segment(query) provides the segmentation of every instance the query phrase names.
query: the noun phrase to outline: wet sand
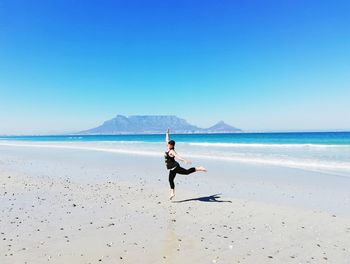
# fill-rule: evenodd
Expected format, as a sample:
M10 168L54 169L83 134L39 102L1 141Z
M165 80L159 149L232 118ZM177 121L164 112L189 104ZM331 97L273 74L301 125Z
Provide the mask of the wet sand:
M321 185L314 189L307 206L302 206L299 200L289 196L310 197L309 184L301 180L295 185L291 185L293 181L269 175L269 181L261 183L254 180L275 169L270 167L255 169L255 175L249 168L231 167L235 175L242 173L246 178L235 177L219 182L214 178L219 172L211 170L206 174L194 174L187 177L177 177L177 195L172 203L168 199L168 185L161 158L126 155L114 155L106 158L105 154L80 150L39 150L5 147L0 148L0 263L350 263L350 217L346 210L348 203L342 196L335 196L333 203L341 204L339 214L313 204L322 201ZM242 190L228 191L233 186L238 189L244 185L247 190L249 184L253 187L245 192L255 195L244 195ZM268 191L273 182L277 187L268 199L261 199ZM280 193L288 194L289 199L276 199ZM295 173L298 180L298 172L278 169L280 173ZM338 186L341 194L345 186ZM210 169L215 169L215 164L209 164ZM307 173L312 181L315 175ZM337 192L335 183L331 190ZM304 191L306 196L299 196ZM284 189L284 183L289 189Z

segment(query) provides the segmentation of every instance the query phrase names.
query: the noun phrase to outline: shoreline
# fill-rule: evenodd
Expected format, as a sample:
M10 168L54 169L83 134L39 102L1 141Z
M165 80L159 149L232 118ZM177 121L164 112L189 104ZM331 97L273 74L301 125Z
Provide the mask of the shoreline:
M257 144L247 144L203 143L181 142L177 144L182 151L187 154L186 156L191 159L224 161L240 163L245 163L253 165L275 166L285 168L291 168L340 176L350 177L350 164L347 159L350 154L350 145L314 145L304 144L300 145L280 144L263 145ZM142 142L132 141L99 141L67 142L63 141L59 142L45 141L0 141L0 147L6 147L45 148L103 152L107 153L159 157L163 155L163 143ZM299 153L308 153L303 156ZM285 148L289 148L286 153ZM335 155L339 158L334 159Z

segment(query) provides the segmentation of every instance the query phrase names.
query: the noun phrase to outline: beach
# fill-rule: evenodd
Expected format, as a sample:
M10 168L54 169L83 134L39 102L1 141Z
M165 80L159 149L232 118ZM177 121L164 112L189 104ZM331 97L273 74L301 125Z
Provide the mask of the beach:
M196 173L188 176L176 175L176 195L173 201L168 200L169 188L162 150L158 153L147 149L141 152L117 150L105 143L99 143L105 147L97 147L92 143L79 144L67 143L25 143L2 142L0 146L0 253L0 263L350 263L350 201L348 193L350 182L349 177L322 172L258 163L250 163L192 155L193 166L202 165L208 168L208 173Z
M350 30L350 1L71 1L0 1L0 264L318 264L350 264Z

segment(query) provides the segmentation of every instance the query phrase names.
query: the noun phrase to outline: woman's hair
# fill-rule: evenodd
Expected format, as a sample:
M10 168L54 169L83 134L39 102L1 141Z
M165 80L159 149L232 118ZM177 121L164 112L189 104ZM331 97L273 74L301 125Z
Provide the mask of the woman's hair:
M173 140L171 140L167 143L170 145L174 148L175 146L175 141Z

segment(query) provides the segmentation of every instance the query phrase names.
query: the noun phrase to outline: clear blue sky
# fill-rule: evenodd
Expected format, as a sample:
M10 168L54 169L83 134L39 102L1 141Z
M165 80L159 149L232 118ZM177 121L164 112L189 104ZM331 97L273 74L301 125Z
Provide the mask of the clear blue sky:
M130 115L139 114L175 114L196 125L207 127L221 119L245 130L309 130L350 129L350 1L297 1L181 1L177 0L137 1L38 0L34 1L0 0L0 134L12 133L19 134L76 131L90 128L118 114Z

